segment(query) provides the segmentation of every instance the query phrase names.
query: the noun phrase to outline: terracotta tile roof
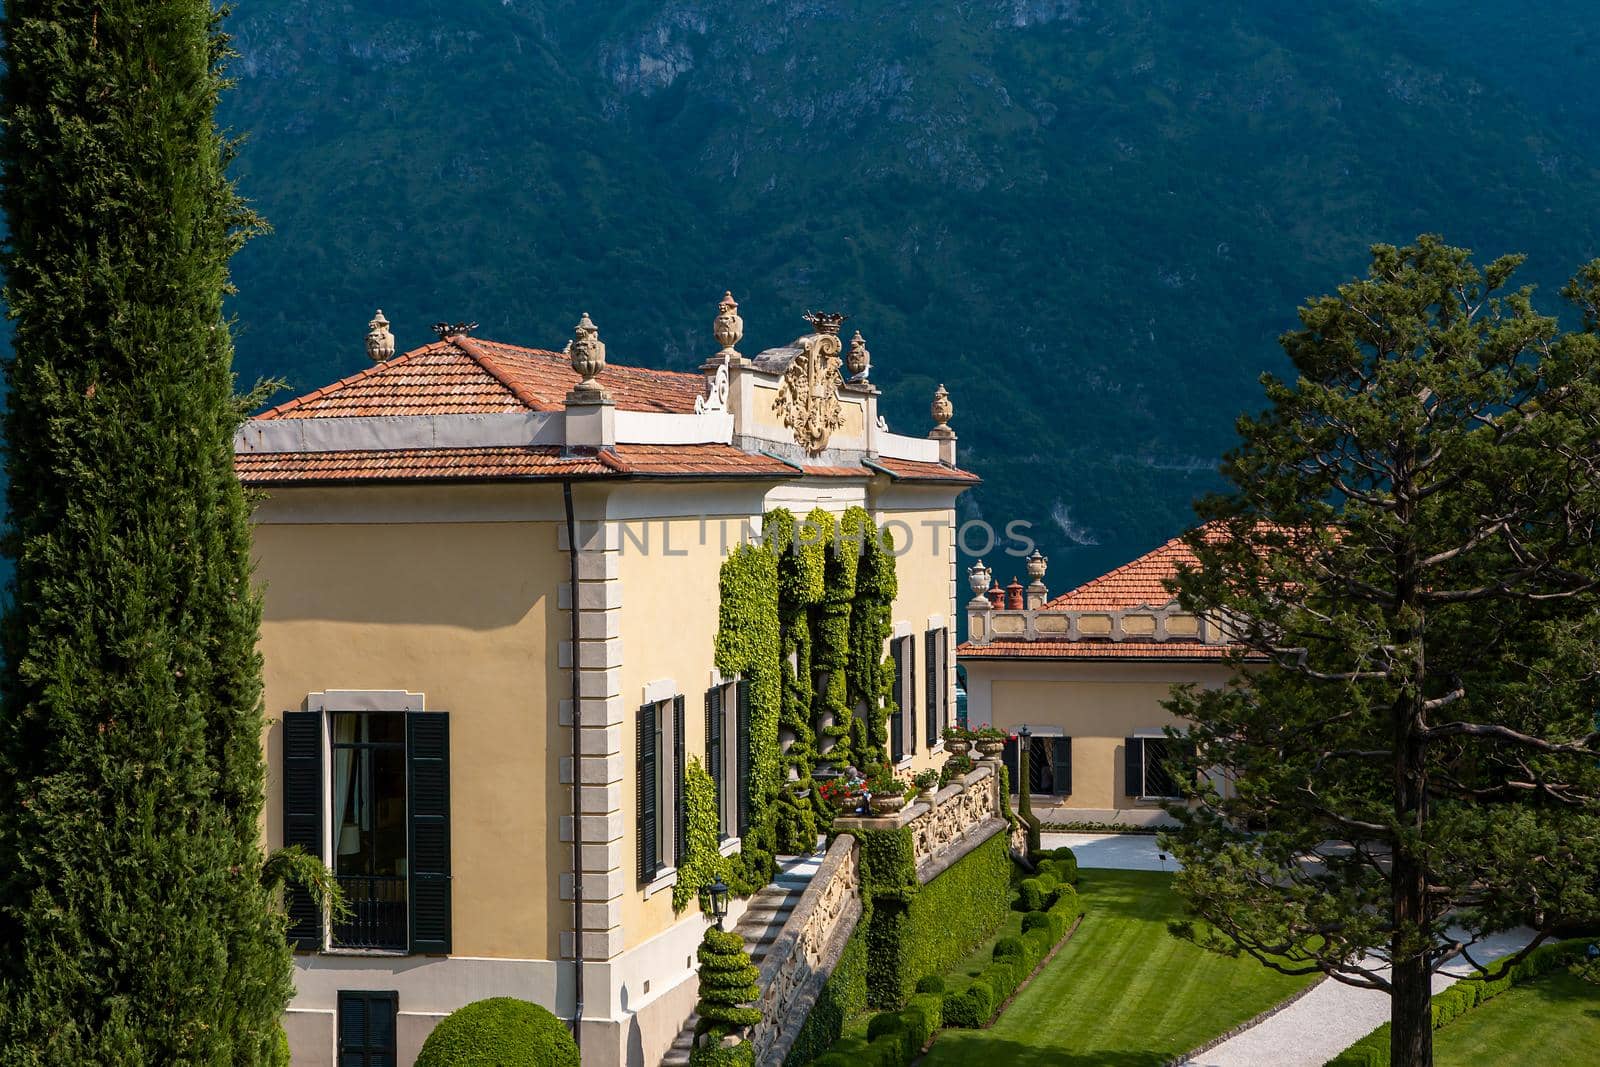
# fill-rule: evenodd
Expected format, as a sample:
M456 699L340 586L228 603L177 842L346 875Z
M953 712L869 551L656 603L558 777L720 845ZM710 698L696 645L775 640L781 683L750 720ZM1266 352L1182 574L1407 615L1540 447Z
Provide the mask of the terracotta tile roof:
M672 445L622 444L613 451L581 456L563 456L560 446L523 446L236 454L235 466L242 482L254 486L318 483L401 481L506 480L639 477L658 478L796 477L793 469L776 460L722 444Z
M469 480L615 476L616 470L596 456L562 457L559 446L444 448L278 453L237 453L234 468L245 485L262 486L302 483L391 481L400 480Z
M699 476L732 477L747 476L793 478L797 476L793 468L779 460L759 453L749 453L731 445L721 444L673 445L623 443L615 446L615 456L621 473L638 476L693 478Z
M456 337L419 348L261 413L259 419L455 414L561 410L566 395L580 379L563 354L474 338ZM696 397L707 393L707 380L699 374L662 371L609 364L597 380L608 389L620 410L692 414Z
M971 485L978 484L981 480L976 474L940 463L917 461L884 457L879 457L868 461L868 465L883 470L895 481L911 481Z
M1045 607L1050 610L1095 611L1114 611L1145 605L1159 608L1175 599L1163 582L1175 577L1180 566L1196 564L1195 556L1181 538L1175 538L1144 555L1049 601Z
M1205 644L1193 641L1146 642L1095 640L997 640L984 645L975 645L970 642L964 643L957 648L958 657L964 659L1122 660L1209 661L1221 661L1231 650L1230 646Z

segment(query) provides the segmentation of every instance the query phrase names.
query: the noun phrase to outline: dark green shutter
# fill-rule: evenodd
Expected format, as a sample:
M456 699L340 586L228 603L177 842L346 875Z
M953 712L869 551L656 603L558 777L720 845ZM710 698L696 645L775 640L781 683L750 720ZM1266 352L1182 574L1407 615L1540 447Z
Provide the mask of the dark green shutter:
M322 711L309 712L284 712L283 719L283 841L285 846L298 845L310 856L323 860L323 809L324 783L323 760L324 720ZM285 889L288 922L287 936L296 949L319 951L323 944L323 915L312 896L302 889L291 887Z
M1125 778L1124 795L1128 797L1138 797L1143 795L1143 739L1134 737L1125 738Z
M1006 741L1002 750L1002 762L1007 771L1009 787L1012 793L1020 794L1025 785L1020 780L1019 738L1012 737Z
M638 853L640 882L650 882L660 869L659 854L658 811L658 750L659 720L657 704L642 705L639 712L638 735L639 844Z
M722 840L727 838L727 828L724 779L722 730L723 724L723 690L720 685L708 690L705 695L706 727L706 760L716 795L718 839Z
M682 864L686 856L687 821L684 800L684 780L686 749L685 740L685 697L680 694L673 697L673 726L674 772L673 788L674 800L674 865Z
M337 998L338 1067L395 1067L397 1060L396 1021L398 996L396 992L339 991Z
M904 661L903 640L895 640L891 645L891 659L895 672L895 683L893 689L896 696L897 711L890 717L890 755L892 761L897 762L905 755L903 724L907 710L905 696L906 665Z
M449 736L449 714L437 711L407 712L408 812L408 838L411 952L415 953L448 955L452 948L452 928Z
M1052 748L1053 770L1053 788L1056 795L1070 795L1072 791L1072 766L1071 749L1072 739L1068 737L1055 737L1053 741Z
M737 800L736 832L742 838L749 828L752 759L750 684L747 679L741 679L736 686L736 735L734 740L736 748Z
M927 632L925 652L926 668L926 689L925 693L926 725L925 743L929 748L935 744L939 736L940 693L941 690L939 667L943 630L935 629Z

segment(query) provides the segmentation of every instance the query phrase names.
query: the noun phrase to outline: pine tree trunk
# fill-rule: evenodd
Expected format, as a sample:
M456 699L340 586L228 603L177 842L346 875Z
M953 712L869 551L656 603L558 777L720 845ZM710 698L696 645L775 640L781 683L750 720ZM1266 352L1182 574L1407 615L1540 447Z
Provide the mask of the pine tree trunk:
M1403 936L1396 936L1391 946L1396 958L1391 977L1391 1062L1394 1067L1432 1067L1431 964L1427 952L1407 951ZM1394 912L1398 927L1420 925L1426 906L1423 873L1419 865L1408 859L1397 859L1394 871Z
M290 958L271 894L261 883L262 729L258 601L251 586L249 512L232 468L231 439L240 421L223 303L229 259L250 222L224 173L232 150L214 126L227 44L209 0L7 0L0 104L5 118L0 190L9 228L6 301L15 321L5 433L10 555L17 564L4 624L0 706L0 1063L257 1063L272 1060L289 992Z

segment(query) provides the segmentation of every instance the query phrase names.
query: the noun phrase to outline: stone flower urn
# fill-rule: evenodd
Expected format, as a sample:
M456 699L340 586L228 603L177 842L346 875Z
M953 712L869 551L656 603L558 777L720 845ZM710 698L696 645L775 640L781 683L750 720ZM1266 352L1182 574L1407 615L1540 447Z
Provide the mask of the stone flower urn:
M982 758L992 760L997 758L1003 753L1006 741L1000 738L981 738L976 741L976 747Z
M874 815L885 816L897 813L905 806L906 798L904 794L871 795L869 806Z
M965 756L969 754L972 748L972 740L965 738L945 738L945 748L948 753L957 756Z

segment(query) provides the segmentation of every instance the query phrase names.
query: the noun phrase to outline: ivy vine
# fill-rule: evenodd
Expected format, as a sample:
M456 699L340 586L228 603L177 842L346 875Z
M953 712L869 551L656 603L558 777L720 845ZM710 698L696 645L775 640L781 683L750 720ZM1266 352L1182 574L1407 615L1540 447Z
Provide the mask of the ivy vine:
M726 858L720 854L718 799L714 782L697 757L690 757L684 776L684 797L686 828L685 854L677 864L677 875L672 895L673 910L681 913L690 902L698 899L702 890L712 885L720 877L726 879L730 872Z

